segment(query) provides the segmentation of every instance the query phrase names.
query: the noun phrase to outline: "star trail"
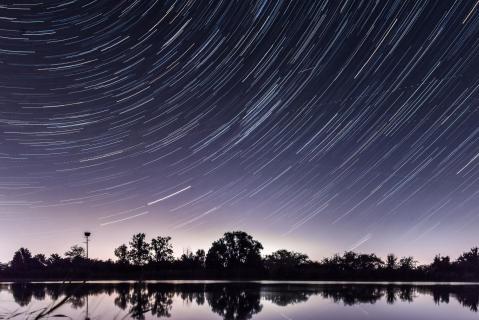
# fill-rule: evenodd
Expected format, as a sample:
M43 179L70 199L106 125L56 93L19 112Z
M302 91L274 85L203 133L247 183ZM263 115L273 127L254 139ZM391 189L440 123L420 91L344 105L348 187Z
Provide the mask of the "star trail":
M99 0L5 1L0 3L0 260L6 261L20 245L36 251L59 252L80 241L83 230L93 231L91 255L103 258L112 256L112 248L137 232L172 236L176 248L205 248L224 231L242 229L264 242L266 251L283 247L304 251L314 259L346 250L405 253L429 260L437 251L456 256L464 249L478 244L479 208L479 1L262 1Z

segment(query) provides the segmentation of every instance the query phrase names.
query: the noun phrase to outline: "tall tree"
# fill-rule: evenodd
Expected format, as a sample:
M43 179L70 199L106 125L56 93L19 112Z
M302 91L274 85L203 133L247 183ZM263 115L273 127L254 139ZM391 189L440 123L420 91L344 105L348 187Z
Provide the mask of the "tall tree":
M172 238L168 236L166 237L157 236L159 237L152 239L151 244L152 256L152 260L156 262L169 262L173 260L173 248L171 242L170 244L171 239Z
M114 250L114 255L118 258L118 262L123 264L127 264L128 262L128 254L129 254L127 246L124 244L122 244Z
M241 231L237 231L233 232L228 232L223 235L223 237L213 243L206 257L206 267L212 269L234 269L238 270L242 268L255 268L262 267L262 261L260 253L263 248L261 243L253 239L251 235Z
M395 270L397 267L397 262L398 258L393 254L388 254L386 260L386 268L389 270Z
M31 252L27 249L22 247L14 253L13 260L12 258L11 265L12 269L22 271L26 270L30 268L32 263L32 256Z
M198 249L195 254L194 258L197 265L201 267L204 267L205 265L206 254L204 250L202 249Z
M146 237L144 233L140 233L133 235L132 240L129 242L130 248L128 256L130 261L135 265L143 265L147 263L149 259L149 253L150 247L148 243L146 242L145 237Z

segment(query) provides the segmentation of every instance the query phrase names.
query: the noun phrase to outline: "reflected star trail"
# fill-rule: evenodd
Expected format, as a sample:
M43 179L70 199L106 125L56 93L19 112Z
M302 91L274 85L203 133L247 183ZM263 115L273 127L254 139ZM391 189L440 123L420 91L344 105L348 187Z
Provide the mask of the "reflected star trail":
M83 229L93 231L92 255L111 258L114 246L126 241L135 231L172 236L176 247L206 247L224 231L238 229L248 231L264 243L267 251L282 247L301 250L316 258L345 250L374 251L381 255L392 251L430 260L437 251L454 256L478 243L479 171L479 116L478 112L479 24L478 1L200 1L55 0L49 1L6 1L0 5L0 261L6 261L17 247L26 246L35 251L62 251L80 241Z

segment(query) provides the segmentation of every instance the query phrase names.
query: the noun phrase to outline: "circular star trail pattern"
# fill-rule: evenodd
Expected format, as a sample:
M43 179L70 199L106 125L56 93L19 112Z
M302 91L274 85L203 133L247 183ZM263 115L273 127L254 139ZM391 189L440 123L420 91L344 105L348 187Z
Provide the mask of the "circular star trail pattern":
M80 232L87 228L95 233L97 256L111 256L111 249L137 231L172 235L180 246L207 245L223 231L240 228L251 232L271 248L283 246L305 251L314 257L349 249L406 253L428 258L440 249L453 255L477 242L479 191L479 116L478 112L479 32L478 1L254 1L64 0L60 1L4 1L0 6L0 191L1 248L7 258L16 247L24 244L40 251L61 250L78 240Z

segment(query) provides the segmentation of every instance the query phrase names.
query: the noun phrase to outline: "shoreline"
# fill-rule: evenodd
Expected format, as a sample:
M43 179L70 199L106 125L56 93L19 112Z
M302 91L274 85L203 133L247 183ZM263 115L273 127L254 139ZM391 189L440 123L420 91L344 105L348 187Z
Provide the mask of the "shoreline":
M184 284L210 284L233 283L243 283L272 284L315 284L319 285L324 284L346 284L369 285L415 285L438 286L475 285L479 286L479 282L475 281L384 281L380 280L376 281L352 280L294 280L248 279L155 279L73 279L69 280L61 279L0 279L0 285L5 284L20 283L45 284L43 283L59 284L63 283L70 284L107 284L130 283L147 283Z

